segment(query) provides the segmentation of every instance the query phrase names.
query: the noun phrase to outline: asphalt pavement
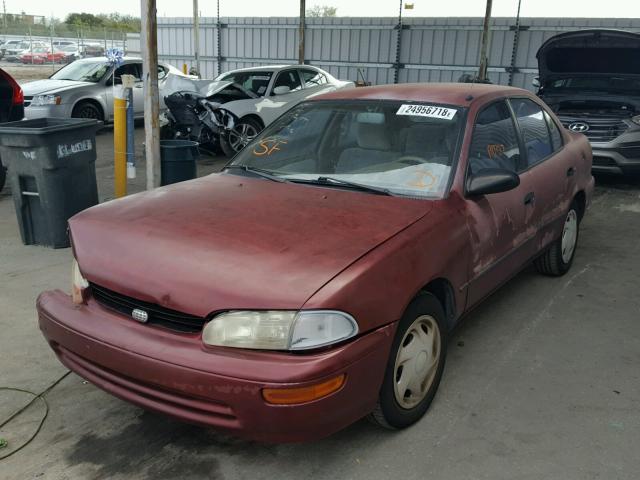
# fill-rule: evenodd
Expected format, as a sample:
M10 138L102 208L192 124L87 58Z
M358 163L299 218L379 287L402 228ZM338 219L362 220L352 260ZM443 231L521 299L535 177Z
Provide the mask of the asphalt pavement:
M0 478L8 480L45 479L300 479L530 479L534 480L637 479L640 468L640 297L638 293L640 262L637 247L640 236L640 181L598 177L595 199L583 222L575 262L570 272L562 278L546 278L528 268L472 312L451 338L443 382L429 412L417 425L400 432L385 431L363 420L324 440L307 444L270 445L248 442L146 412L105 393L60 366L38 330L34 301L40 291L55 288L68 290L71 254L69 249L55 250L21 244L9 191L0 193L0 387L13 387L40 393L65 377L45 394L49 415L36 437L23 450L0 462ZM0 430L10 444L0 451L0 457L32 436L46 410L40 399ZM113 198L112 134L108 128L98 135L98 171L100 199ZM31 400L27 393L0 390L0 424ZM142 129L135 131L138 154L138 178L130 184L130 193L143 189ZM225 160L206 156L199 164L199 175L218 170Z

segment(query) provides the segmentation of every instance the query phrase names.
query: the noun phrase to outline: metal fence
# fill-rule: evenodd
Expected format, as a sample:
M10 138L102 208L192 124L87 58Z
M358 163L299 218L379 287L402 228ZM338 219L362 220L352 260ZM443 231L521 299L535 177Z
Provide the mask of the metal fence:
M366 79L372 83L457 81L462 74L473 74L477 72L483 18L406 18L400 26L397 18L372 18L338 17L337 18L307 18L305 34L305 61L328 71L338 78L357 80L360 70ZM200 65L202 78L210 78L231 69L268 64L297 63L298 35L298 19L294 17L265 17L219 18L200 18ZM495 83L531 88L531 81L537 72L536 51L546 39L561 32L589 28L612 28L640 32L640 19L522 18L517 26L515 18L493 18L489 54L489 78ZM176 18L158 18L158 50L160 59L179 67L186 63L190 68L194 63L192 17ZM136 34L128 34L127 45L130 55L140 51L140 37Z

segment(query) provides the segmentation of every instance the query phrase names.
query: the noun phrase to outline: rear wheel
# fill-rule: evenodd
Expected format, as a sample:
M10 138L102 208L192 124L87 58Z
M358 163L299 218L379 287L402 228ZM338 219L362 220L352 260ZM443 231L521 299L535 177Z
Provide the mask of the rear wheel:
M74 107L72 114L73 119L74 118L95 119L101 121L103 120L103 115L101 109L93 103L87 101L83 101Z
M536 259L535 264L537 270L541 273L552 276L560 276L565 274L571 267L574 257L578 241L580 217L578 204L573 201L565 218L561 237L556 240L541 256Z
M258 121L251 118L247 118L239 121L236 124L228 133L220 138L220 146L222 150L227 157L232 157L254 139L263 128Z
M373 422L388 429L399 429L407 427L420 419L426 412L434 398L443 372L446 354L446 333L444 311L439 301L430 293L423 293L413 300L400 321L391 351L377 405L369 417Z

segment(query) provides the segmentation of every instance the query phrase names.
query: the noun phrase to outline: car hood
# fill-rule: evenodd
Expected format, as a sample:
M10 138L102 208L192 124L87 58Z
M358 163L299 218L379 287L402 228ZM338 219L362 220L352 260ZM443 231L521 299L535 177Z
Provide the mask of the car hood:
M194 315L205 316L213 312L228 309L299 309L319 289L356 260L428 213L432 206L429 201L258 179L222 173L162 188L99 205L77 215L69 221L75 254L83 274L89 281L128 296Z
M580 76L585 74L592 75L640 76L640 63L637 59L640 55L640 34L622 31L610 30L582 30L560 34L550 38L541 46L536 55L538 62L540 81L542 85L551 80L560 78Z
M89 82L66 80L43 79L41 80L34 81L21 84L25 96L30 96L44 94L51 94L58 93L81 86L94 85L93 83Z

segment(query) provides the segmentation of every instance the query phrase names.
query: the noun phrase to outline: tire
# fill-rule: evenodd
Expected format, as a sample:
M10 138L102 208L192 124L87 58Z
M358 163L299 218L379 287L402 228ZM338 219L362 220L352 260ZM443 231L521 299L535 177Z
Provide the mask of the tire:
M571 205L566 215L561 236L550 245L534 262L536 268L540 273L551 276L562 276L569 270L573 262L578 243L580 219L580 210L578 204L574 201Z
M220 146L223 152L229 159L241 150L263 129L262 125L256 120L251 118L240 119L227 135L221 136L220 141Z
M422 293L411 302L399 323L392 346L377 404L369 419L376 424L388 429L400 429L408 427L423 417L435 397L444 369L447 345L445 315L442 305L432 294ZM414 395L410 388L413 379L422 385L423 390ZM417 348L418 352L412 353ZM430 369L429 364L433 365Z
M99 121L103 121L103 114L100 108L93 103L88 101L81 101L73 108L72 117L76 118L95 119Z

